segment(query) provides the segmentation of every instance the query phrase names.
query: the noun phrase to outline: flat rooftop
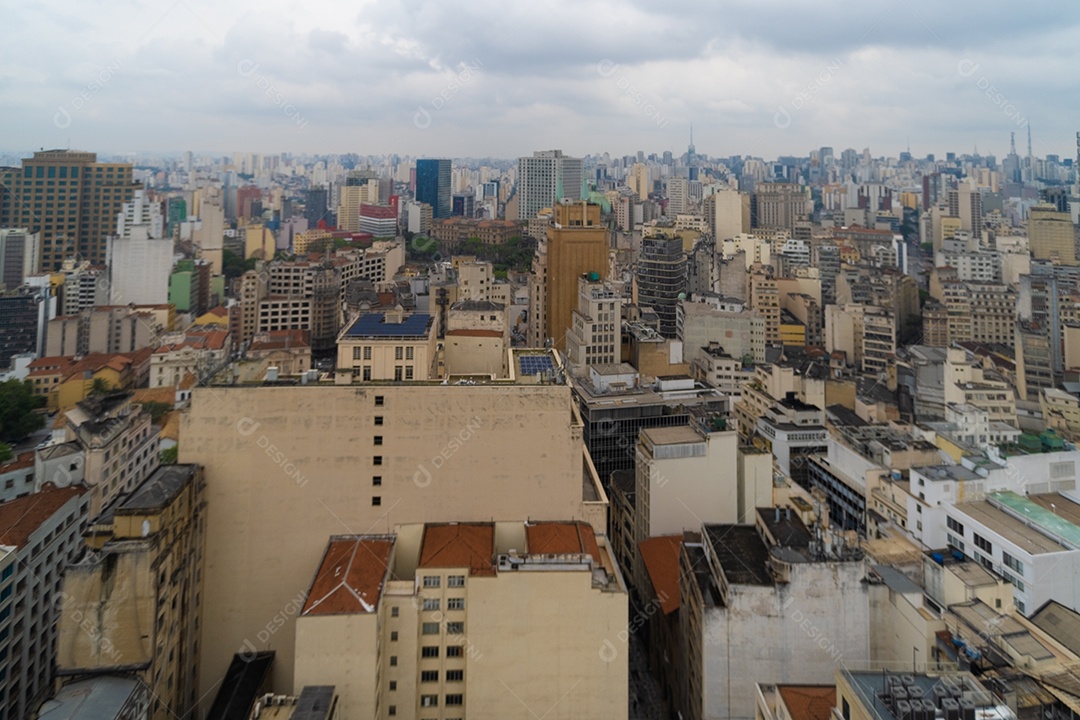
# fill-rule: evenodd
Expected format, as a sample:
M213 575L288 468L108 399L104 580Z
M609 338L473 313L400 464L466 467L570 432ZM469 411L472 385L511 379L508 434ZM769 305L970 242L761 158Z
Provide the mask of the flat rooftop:
M929 481L942 482L956 481L961 482L971 481L980 479L980 476L975 472L961 465L940 465L936 466L928 466L913 468L910 472L919 474Z
M1006 539L1033 555L1063 552L1070 549L1022 522L1012 515L990 504L988 499L957 504L955 508L960 513L967 516L1000 534Z
M1062 495L1056 494L1046 494L1024 497L1010 491L1003 491L988 494L988 500L993 503L999 503L1052 536L1059 538L1075 549L1080 549L1080 528L1072 520L1080 518L1080 506Z
M116 512L123 514L163 508L173 501L196 474L197 466L186 464L175 464L161 466L135 489L119 506Z
M654 445L673 445L704 442L702 436L690 426L676 426L674 427L663 427L645 428L640 431Z
M746 525L708 525L704 526L705 538L723 570L729 584L752 585L773 585L774 581L767 568L769 554L768 549L755 527Z
M141 688L142 684L137 678L106 675L102 675L70 683L61 688L54 698L45 703L40 714L36 716L40 720L94 720L117 717L133 695Z

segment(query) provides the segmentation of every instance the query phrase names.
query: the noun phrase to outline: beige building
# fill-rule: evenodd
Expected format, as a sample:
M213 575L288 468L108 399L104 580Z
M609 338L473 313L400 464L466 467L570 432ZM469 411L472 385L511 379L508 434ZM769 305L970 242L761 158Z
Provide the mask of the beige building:
M149 387L178 387L189 373L202 382L208 381L208 374L221 367L229 359L232 349L231 337L228 331L214 326L208 328L193 328L187 332L162 337L163 344L156 349L151 357L150 378Z
M338 215L338 225L341 230L349 232L360 232L360 206L366 204L379 204L379 179L371 178L362 184L352 185L346 185L340 188Z
M628 652L604 654L628 625L627 590L604 538L585 522L514 522L401 525L390 535L332 536L296 623L295 684L334 683L343 717L486 718L521 717L535 707L545 709L552 718L625 718L627 713Z
M131 307L125 306L105 306L85 309L76 314L56 317L48 322L45 347L45 355L50 357L86 355L92 353L128 353L158 345L158 334L169 331L168 325L160 323L153 313L140 312Z
M275 692L293 692L296 614L307 596L312 568L317 567L331 532L391 532L397 524L466 520L480 517L513 519L556 518L585 521L600 533L606 528L607 500L582 441L582 423L568 385L534 383L522 375L517 380L470 385L431 385L236 387L196 388L181 418L179 461L204 466L207 506L206 553L215 560L205 568L201 645L201 694L208 692L222 676L233 654L271 648L277 651L273 679Z
M793 183L758 183L753 198L753 226L763 228L780 228L793 229L797 221L806 219L813 209L808 187Z
M578 279L578 303L573 312L573 323L566 340L567 360L576 372L585 373L590 365L610 365L621 361L622 295L601 279L598 272L581 275Z
M530 308L528 341L532 347L543 347L549 339L554 348L562 352L566 349L566 335L571 330L573 321L572 314L578 303L578 279L583 273L597 272L602 278L607 276L609 243L607 231L600 218L600 206L595 204L562 202L556 205L553 223L547 227L547 238L539 242L530 278Z
M763 318L765 325L765 345L775 345L780 343L780 299L776 281L768 266L754 266L747 274L747 293L748 307L756 312Z
M392 381L424 381L437 377L436 358L437 316L420 313L406 314L400 308L384 313L369 313L360 316L343 330L337 342L337 369L339 375L351 373L352 382Z
M88 553L65 571L57 648L57 674L62 677L99 673L133 672L151 690L150 718L165 720L193 711L198 701L199 658L197 651L203 569L203 483L200 469L190 465L162 466L87 530Z
M1068 213L1057 212L1053 205L1040 204L1030 208L1028 222L1028 233L1030 249L1033 257L1040 260L1049 260L1062 265L1077 265L1074 226Z
M445 375L488 375L495 378L506 378L508 369L507 352L511 345L507 310L502 304L481 300L459 300L450 307L447 316L447 327L443 342Z

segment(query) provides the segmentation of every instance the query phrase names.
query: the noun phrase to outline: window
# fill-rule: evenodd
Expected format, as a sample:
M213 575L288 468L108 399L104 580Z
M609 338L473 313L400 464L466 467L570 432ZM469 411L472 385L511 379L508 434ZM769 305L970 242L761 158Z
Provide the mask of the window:
M393 643L394 642L398 641L398 631L392 631L391 634L390 639Z
M438 695L421 695L421 707L438 707Z
M452 575L448 577L448 587L464 587L465 583L465 577L457 575Z
M372 348L369 346L365 346L363 349L363 360L372 360Z
M392 705L391 704L388 708L388 715L391 716L396 716L396 706Z
M450 694L446 696L446 706L459 706L463 704L463 694Z
M395 681L390 681L389 684L389 690L392 691L396 691L397 687L397 682Z
M361 347L353 347L353 360L361 360Z
M382 485L382 476L373 476L372 481L372 485L377 487Z
M1023 564L1006 552L1002 552L1002 556L1004 565L1016 571L1021 574L1023 574Z
M439 588L441 585L441 577L434 575L429 575L423 577L423 587L428 588Z
M372 378L372 371L371 366L363 366L363 380L369 382Z
M448 658L453 658L462 657L462 646L448 646L446 654Z
M448 598L448 610L464 610L464 598Z
M382 464L382 460L383 460L382 456L374 456L373 459L373 464L376 466L381 466Z
M377 426L382 426L384 421L384 420L383 416L374 416L374 425Z
M842 699L842 717L846 720L850 720L851 714L850 705L846 697Z
M384 396L376 395L374 398L374 403L376 407L380 407L384 406Z
M395 606L391 608L391 617L399 617L399 608Z
M421 672L421 682L438 682L438 671L432 670L426 670Z
M390 663L389 663L391 667L396 667L397 665L397 656L391 656L390 659Z
M413 366L405 366L405 380L414 380L414 370Z
M403 378L403 366L395 366L394 375L394 380L400 382Z
M373 439L373 444L377 446L381 446L383 443L383 436L374 436Z
M977 547L983 550L988 553L992 553L992 544L984 538L982 538L979 534L975 533L973 535L974 543Z
M404 348L401 346L396 346L395 349L395 360L403 360L403 354Z
M964 535L964 526L952 517L947 517L947 527L960 535Z
M427 635L437 635L439 632L439 622L426 622L422 624L422 634Z
M464 631L464 622L447 622L447 634L462 634Z
M405 348L406 353L405 358L407 360L414 360L414 348L411 346Z
M373 496L371 500L371 505L374 506L381 506L381 496Z
M440 600L437 598L427 598L423 600L423 611L438 611L440 608Z
M422 658L439 658L439 647L435 646L423 646L422 649Z

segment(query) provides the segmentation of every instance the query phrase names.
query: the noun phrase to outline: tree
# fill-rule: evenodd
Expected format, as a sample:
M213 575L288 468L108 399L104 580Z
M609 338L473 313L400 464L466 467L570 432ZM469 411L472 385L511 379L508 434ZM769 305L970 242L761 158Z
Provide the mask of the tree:
M174 446L161 451L159 455L161 464L163 465L176 464L178 457L178 446Z
M95 377L92 382L89 394L91 396L107 394L113 389L105 378L99 377Z
M34 411L43 404L43 398L35 398L30 383L13 379L0 384L0 442L12 443L24 438L45 425L45 417Z
M167 412L173 409L170 404L156 401L148 401L142 403L142 410L150 414L152 422L156 425L160 422Z
M5 443L0 442L0 463L6 462L14 458L14 453L11 447Z

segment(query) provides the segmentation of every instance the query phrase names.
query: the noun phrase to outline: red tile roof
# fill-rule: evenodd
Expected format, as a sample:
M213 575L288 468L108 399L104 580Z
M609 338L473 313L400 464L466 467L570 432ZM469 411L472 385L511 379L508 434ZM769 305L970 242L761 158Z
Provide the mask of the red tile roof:
M503 336L501 332L493 330L473 329L458 329L445 332L447 336L478 337L486 337L499 338Z
M584 522L543 522L526 524L527 550L529 555L544 554L589 554L598 565L602 559L592 526Z
M835 686L814 686L780 685L778 690L793 720L829 720L832 716L832 711L836 704L836 691Z
M72 498L83 494L87 489L82 486L75 486L59 489L47 484L40 492L0 504L0 545L10 545L20 549L25 546L34 532Z
M159 353L165 353L187 347L202 350L219 350L223 348L229 335L229 331L220 329L215 325L210 325L192 328L187 330L183 342L159 346L154 352Z
M35 454L32 450L20 454L4 464L0 464L0 473L6 473L34 466Z
M287 329L283 330L277 330L255 335L248 349L249 352L282 349L308 348L310 346L309 331L300 329Z
M449 524L428 524L425 529L419 565L420 568L467 568L471 575L494 575L494 525L490 523L453 523Z
M334 538L329 542L319 569L308 593L302 615L316 615L370 613L375 611L386 579L394 544L394 539L384 536Z
M678 609L680 603L679 580L679 555L683 537L682 535L652 537L639 544L639 550L655 592L664 613L669 614Z

